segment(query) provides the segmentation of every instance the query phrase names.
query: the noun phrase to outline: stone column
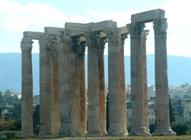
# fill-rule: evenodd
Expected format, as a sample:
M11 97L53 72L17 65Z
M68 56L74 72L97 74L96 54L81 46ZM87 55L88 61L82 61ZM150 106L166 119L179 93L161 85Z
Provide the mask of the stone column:
M126 102L125 85L125 81L124 76L125 78L124 71L124 40L128 34L120 35L118 30L117 28L108 33L108 37L109 41L108 42L108 62L109 68L108 66L109 74L109 93L108 91L109 97L109 128L108 133L111 135L119 136L123 136L128 134L127 130L126 111Z
M143 83L142 87L143 85L142 95L143 93L144 103L144 119L146 131L148 133L150 133L149 126L149 119L148 104L148 98L147 93L148 95L147 88L147 65L146 50L146 42L147 36L149 32L148 30L144 30L142 33L141 38L141 43L142 55L141 53L142 57L141 55L142 59L141 57L142 61L142 71L143 69L142 73L143 79L142 81Z
M32 55L31 57L32 43L33 43L31 38L23 38L21 42L22 58L22 133L23 137L31 137L33 134L33 97L33 86L32 69Z
M85 85L85 79L84 62L84 58L85 46L84 42L80 42L80 37L74 37L64 36L64 38L63 42L61 42L59 49L59 62L60 86L61 108L61 132L60 130L61 135L68 136L84 136L86 132L86 118L85 120L86 111L85 100L86 102Z
M155 76L156 100L156 116L157 126L155 130L154 135L175 135L175 132L173 132L170 126L169 113L169 104L168 89L167 62L167 57L166 40L166 36L167 22L165 18L160 18L162 19L155 19L154 21L154 25L155 45Z
M72 86L70 82L71 77L70 72L70 63L71 42L71 38L63 35L60 39L59 50L59 86L60 104L60 116L61 122L60 135L63 136L70 136L71 132L71 94L72 91L71 91L73 87L70 86Z
M86 104L86 98L85 81L85 62L84 57L85 51L85 47L83 46L81 46L84 50L83 50L81 55L78 58L78 63L77 68L78 66L78 75L79 95L80 93L78 100L80 101L79 108L80 106L79 112L80 110L79 116L80 114L79 119L79 133L80 131L79 135L82 136L84 136L87 132L87 121L86 116L87 114L86 107L87 109Z
M50 91L50 61L49 57L50 53L50 49L48 46L48 39L46 35L41 36L41 37L39 41L40 47L40 131L39 135L43 137L51 136L51 101L50 96L51 98Z
M51 135L53 136L57 136L59 135L60 125L60 106L59 101L58 86L59 81L58 68L58 51L57 36L53 36L53 38L48 42L50 42L49 47L50 45L50 57L49 55L50 63L50 87L51 109Z
M86 102L85 85L85 78L84 63L85 45L85 41L81 41L79 36L75 36L77 37L72 37L72 42L71 49L72 47L71 58L71 85L73 86L71 96L72 96L71 113L71 136L84 136L86 132L86 118L85 120L86 111L85 100Z
M143 84L142 65L142 60L141 53L142 55L141 42L141 34L143 30L144 26L144 24L138 23L132 23L130 26L131 44L131 86L132 104L132 135L138 135L145 136L149 135L146 131L144 120L144 98L142 93L143 89L142 82Z
M106 134L106 125L105 98L105 94L104 75L104 43L105 45L104 39L100 38L99 32L92 32L94 33L90 33L88 41L88 135L93 136L102 136Z

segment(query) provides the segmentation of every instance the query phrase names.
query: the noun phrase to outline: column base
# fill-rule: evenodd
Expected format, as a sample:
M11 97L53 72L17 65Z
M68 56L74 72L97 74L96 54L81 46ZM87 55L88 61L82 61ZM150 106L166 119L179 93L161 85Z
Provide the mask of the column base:
M59 136L62 137L70 137L72 135L70 133L66 133L63 132L59 133Z
M163 129L159 129L155 128L157 129L151 134L154 136L176 136L176 132L175 132L171 129L165 129L167 130Z
M71 133L71 137L83 137L87 134L85 132L79 131L74 131L72 132Z
M148 132L144 129L146 128L140 128L142 129L138 129L132 130L131 135L136 136L151 136L150 132Z
M59 137L59 134L57 133L42 133L40 132L38 136L44 138L55 138Z
M39 135L40 138L45 138L49 139L54 138L58 138L60 136L58 135L42 135L44 136Z
M113 136L127 136L128 135L128 131L126 130L127 131L123 131L115 130L117 131L113 130L109 130L108 133L108 135Z
M69 137L71 134L71 133L70 129L66 129L64 128L69 128L68 124L67 126L66 124L65 127L63 127L60 129L59 136L65 137Z
M38 135L39 137L43 137L47 135L48 134L43 133L40 131Z
M21 130L19 133L18 131L15 135L16 138L27 139L28 138L32 138L37 137L32 133L23 133Z
M88 132L86 136L87 136L90 137L88 136L93 137L106 136L107 133L106 130L96 130L94 131L88 131Z

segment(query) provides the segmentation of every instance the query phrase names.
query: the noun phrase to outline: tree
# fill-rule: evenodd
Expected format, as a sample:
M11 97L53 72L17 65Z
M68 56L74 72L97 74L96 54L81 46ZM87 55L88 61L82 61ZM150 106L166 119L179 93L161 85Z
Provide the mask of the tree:
M174 122L175 120L174 116L171 102L171 98L169 96L169 113L170 119L170 123Z
M14 102L13 105L15 107L10 109L10 114L9 118L13 120L19 120L21 117L21 102Z
M2 91L0 91L0 107L2 105L2 101L3 99L2 95Z
M190 122L186 122L186 124L188 128L186 132L186 134L191 135L191 120Z
M37 105L34 107L33 118L33 130L34 134L38 135L40 126L40 107L41 106Z
M171 125L173 130L175 131L177 135L186 135L188 130L188 127L186 123L182 123L176 124L177 123L172 123L172 125Z
M10 113L7 114L7 117L10 121L1 122L2 125L5 125L0 127L2 128L0 129L8 130L6 129L11 130L13 129L12 125L13 127L14 125L14 130L21 130L21 100L19 99L18 98L17 94L9 90L8 90L4 92L4 95L0 90L0 110L2 114L2 111L6 110Z
M150 124L149 129L150 129L150 133L153 133L156 127L156 124Z
M106 130L110 129L109 128L109 94L107 92L106 99Z
M0 131L15 131L15 127L16 128L13 121L0 121Z

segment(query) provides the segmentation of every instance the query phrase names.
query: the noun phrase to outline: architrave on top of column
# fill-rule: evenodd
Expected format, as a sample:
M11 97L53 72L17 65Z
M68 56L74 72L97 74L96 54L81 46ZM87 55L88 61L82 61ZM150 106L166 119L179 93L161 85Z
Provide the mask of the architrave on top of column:
M165 11L161 9L154 9L156 10L151 10L139 13L138 13L131 15L131 21L132 23L143 22L141 23L151 22L155 19L164 18L165 16Z
M26 38L31 38L31 40L39 40L41 37L42 36L45 34L42 32L34 32L30 31L26 31L24 32L23 33L23 37Z
M95 23L93 22L85 24L81 23L77 23L67 22L65 24L65 31L67 35L72 36L78 36L83 34L87 34L93 32L100 32L104 31L103 32L108 30L109 29L114 27L115 25L116 27L116 22L114 22L111 20L105 20L107 21L103 21Z
M44 33L50 35L60 35L62 31L63 32L66 30L64 28L54 27L44 27Z

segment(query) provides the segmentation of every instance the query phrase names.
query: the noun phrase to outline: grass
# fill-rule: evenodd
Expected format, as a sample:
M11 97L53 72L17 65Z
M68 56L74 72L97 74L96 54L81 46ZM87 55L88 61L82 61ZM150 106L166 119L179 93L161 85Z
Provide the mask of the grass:
M24 139L27 140L191 140L191 136L162 136L158 137L160 136L155 137L157 136L151 137L141 137L129 136L127 137L90 137L76 138L72 137L60 138L40 138ZM17 139L11 139L14 140L19 140Z

